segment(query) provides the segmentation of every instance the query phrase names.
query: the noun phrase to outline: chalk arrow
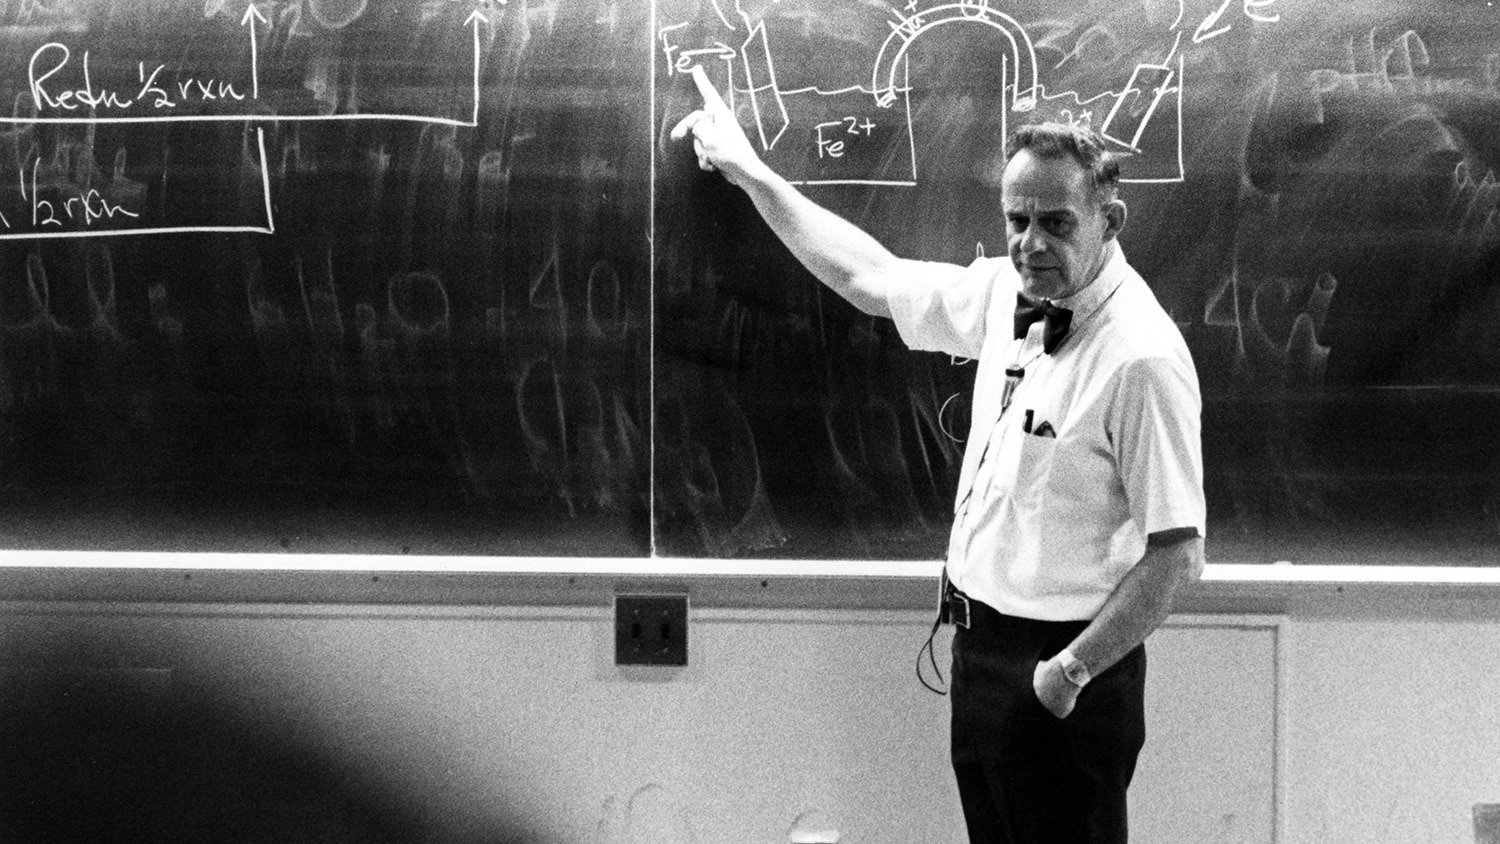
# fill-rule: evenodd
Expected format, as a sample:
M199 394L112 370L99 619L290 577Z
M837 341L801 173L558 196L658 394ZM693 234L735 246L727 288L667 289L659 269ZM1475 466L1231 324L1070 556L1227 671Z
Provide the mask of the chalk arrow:
M257 28L253 20L258 20L261 24L269 23L268 19L252 4L248 5L246 10L240 22L241 26L249 25L251 41L252 77L253 98L258 99L258 55Z
M1193 43L1199 44L1218 36L1230 30L1232 26L1227 24L1211 30L1218 22L1233 0L1224 0L1223 4L1217 9L1208 15L1198 27L1193 36Z
M478 124L480 105L480 24L490 24L489 18L476 9L465 21L464 25L473 27L474 61L473 81L474 89L474 98L473 115L471 125L477 128Z

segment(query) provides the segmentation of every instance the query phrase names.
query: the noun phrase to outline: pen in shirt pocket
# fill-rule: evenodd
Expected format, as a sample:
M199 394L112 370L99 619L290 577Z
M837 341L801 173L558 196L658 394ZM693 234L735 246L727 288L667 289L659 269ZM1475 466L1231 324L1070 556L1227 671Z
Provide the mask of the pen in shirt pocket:
M1050 422L1046 421L1042 422L1034 428L1035 414L1034 409L1026 409L1022 424L1023 433L1030 434L1045 438L1056 438L1056 433L1054 428Z

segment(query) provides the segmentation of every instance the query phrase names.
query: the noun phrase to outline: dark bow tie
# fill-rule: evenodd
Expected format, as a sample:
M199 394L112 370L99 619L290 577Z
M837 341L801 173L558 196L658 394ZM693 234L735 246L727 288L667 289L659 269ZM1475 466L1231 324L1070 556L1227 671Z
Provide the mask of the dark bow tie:
M1051 354L1067 335L1073 315L1071 310L1054 305L1049 302L1033 303L1022 294L1018 294L1014 322L1014 335L1017 340L1025 337L1031 325L1038 320L1044 320L1043 347L1044 353Z

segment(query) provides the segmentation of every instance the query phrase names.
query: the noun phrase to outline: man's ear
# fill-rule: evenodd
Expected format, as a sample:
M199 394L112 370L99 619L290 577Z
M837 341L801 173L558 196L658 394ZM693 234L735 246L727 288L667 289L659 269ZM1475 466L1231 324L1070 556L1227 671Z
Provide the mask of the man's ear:
M1106 216L1106 229L1104 233L1104 241L1109 242L1118 236L1125 226L1128 214L1128 210L1124 201L1117 198L1106 202L1103 209Z

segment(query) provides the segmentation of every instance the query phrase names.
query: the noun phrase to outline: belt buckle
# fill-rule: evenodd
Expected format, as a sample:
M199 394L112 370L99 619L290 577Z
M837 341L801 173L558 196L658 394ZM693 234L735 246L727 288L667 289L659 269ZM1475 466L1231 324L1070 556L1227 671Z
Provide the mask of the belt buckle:
M967 596L955 590L950 596L949 602L951 618L954 626L965 630L970 629L971 619L970 602Z

